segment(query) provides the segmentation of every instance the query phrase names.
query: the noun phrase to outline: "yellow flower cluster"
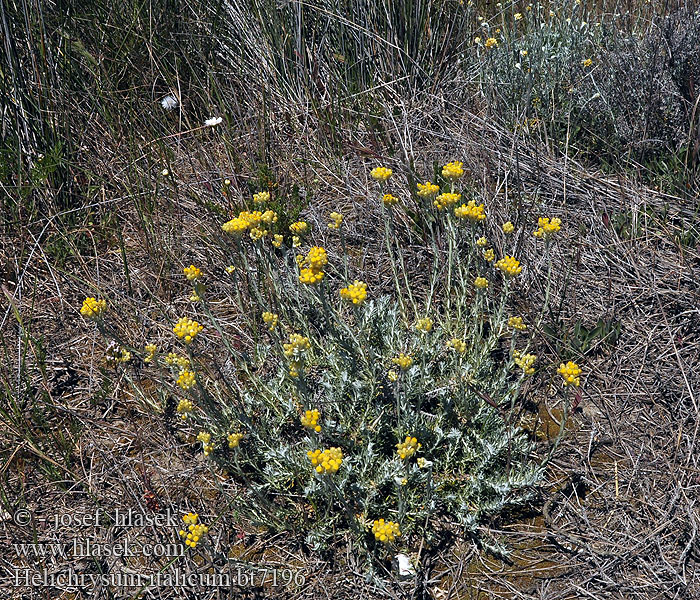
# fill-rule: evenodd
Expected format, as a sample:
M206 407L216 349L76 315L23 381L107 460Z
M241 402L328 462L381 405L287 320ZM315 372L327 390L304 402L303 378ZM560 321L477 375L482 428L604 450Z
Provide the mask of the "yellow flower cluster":
M81 315L87 318L95 320L99 318L106 310L107 306L105 300L97 300L93 297L87 297L84 301L80 311Z
M513 233L514 229L514 224L510 221L506 221L508 222L503 223L502 228L503 232L508 235L509 234Z
M378 181L385 181L391 176L393 172L391 169L384 167L375 167L370 174L372 178Z
M464 174L463 163L458 161L452 161L443 166L442 171L442 176L447 179L451 180L455 180L461 178Z
M576 387L580 387L580 375L582 371L580 367L575 363L569 360L566 364L562 363L561 364L557 372L563 377L565 386L569 386L572 385Z
M517 316L513 316L508 319L508 326L520 331L523 331L527 329L527 325L523 321L522 317Z
M249 225L247 221L239 217L235 217L228 221L221 226L224 232L234 235L241 235L247 229Z
M584 67L588 67L592 66L593 62L591 58L587 58L583 60L582 59L582 64Z
M205 456L209 456L213 451L214 447L211 443L211 434L207 432L200 432L197 437L197 440L201 442L203 446L203 451Z
M283 344L284 354L287 358L297 357L310 348L310 342L309 338L296 333L290 335L289 343Z
M427 333L431 331L433 327L433 321L430 317L426 317L418 320L416 324L416 330Z
M320 417L320 411L316 409L312 409L310 410L306 410L304 415L301 418L301 424L305 427L313 430L317 432L321 432L321 426L317 424Z
M495 260L495 253L493 249L489 248L483 252L483 257L487 262L491 262Z
M356 279L355 282L340 290L340 296L345 300L357 305L362 304L366 298L367 294L367 284Z
M418 189L417 194L419 197L426 198L430 199L436 196L440 190L439 186L428 181L427 180L424 184L418 183L417 186Z
M299 222L292 223L289 228L291 232L298 235L306 233L308 229L308 224L304 221L297 221Z
M446 346L454 351L459 354L463 354L467 352L467 347L466 343L462 340L458 338L453 338L447 342Z
M477 247L481 247L482 248L487 246L488 244L487 238L482 236L483 237L478 238L476 242Z
M547 239L548 238L560 230L561 226L561 220L558 218L552 218L550 221L550 217L540 217L538 220L538 229L535 230L533 234L535 237Z
M316 472L320 474L330 473L334 473L338 471L343 459L342 450L338 447L332 447L329 449L309 451L308 450L307 455L312 464L315 468Z
M411 367L413 363L413 359L409 355L405 355L405 354L401 352L399 356L392 359L393 363L400 367L400 369L405 371Z
M507 255L495 263L496 268L502 271L504 275L509 276L514 276L520 274L522 270L522 266L520 264L518 260L513 257Z
M516 349L513 353L513 357L515 364L519 366L523 371L525 375L531 375L535 372L534 365L536 359L536 355L532 354L522 354L518 351Z
M171 352L166 356L165 361L168 366L176 366L181 369L187 369L190 365L190 360L184 356L180 356L175 353Z
M199 279L202 275L202 270L197 267L193 265L188 266L190 267L184 267L183 271L188 281L195 281Z
M155 357L157 350L157 346L154 344L147 344L145 347L145 352L146 350L147 354L144 358L144 363L148 363L152 362Z
M457 218L466 219L473 223L477 223L486 219L483 203L478 205L477 206L474 200L470 200L466 205L464 204L454 210L454 213Z
M417 450L421 448L421 444L418 442L416 437L406 436L405 441L396 444L398 456L403 460L412 456Z
M328 224L328 227L332 229L336 229L336 230L340 228L343 221L343 215L337 212L331 212L330 215L332 222Z
M229 449L233 449L239 446L240 442L244 436L243 433L237 432L239 433L230 433L227 437Z
M262 313L262 318L264 322L268 327L269 331L273 331L278 324L279 318L277 314L270 312L266 311Z
M270 199L270 193L266 191L262 191L264 192L259 192L253 195L253 199L254 203L258 204L262 204L268 202Z
M384 206L389 207L396 205L399 201L398 198L389 193L387 193L383 195L382 199Z
M283 344L284 355L290 360L289 371L291 377L298 377L303 362L304 354L310 347L310 341L308 337L305 337L295 333L290 335L289 343Z
M314 246L309 251L306 257L302 260L298 262L300 269L300 273L299 278L300 282L308 285L312 285L321 281L325 275L322 269L328 262L326 250L322 247Z
M195 374L193 372L186 369L180 371L177 381L177 385L184 390L188 390L194 386L196 382Z
M476 288L480 289L484 289L488 287L488 281L485 277L479 276L474 280L474 284Z
M187 317L182 317L174 327L173 330L176 335L188 344L192 342L195 337L203 330L203 326L197 322Z
M188 525L188 531L180 530L179 533L181 537L185 538L185 543L188 547L195 548L202 536L203 536L208 532L208 528L202 524L198 523L198 514L191 512L183 516L183 520L186 525Z
M178 404L176 409L178 414L180 415L181 419L185 420L188 414L192 412L194 407L192 402L188 399L181 399Z
M498 46L498 42L495 38L491 37L490 37L488 38L487 38L484 44L487 49L493 48Z
M277 248L281 247L283 240L283 236L279 234L275 234L273 237L272 244L275 248Z
M376 540L386 543L392 542L401 535L399 524L391 521L386 521L383 519L373 521L372 531Z
M461 194L455 193L447 192L441 194L435 198L433 204L440 210L454 206L461 198Z
M254 241L258 241L259 240L266 235L267 232L265 230L255 227L250 230L249 234L250 238Z

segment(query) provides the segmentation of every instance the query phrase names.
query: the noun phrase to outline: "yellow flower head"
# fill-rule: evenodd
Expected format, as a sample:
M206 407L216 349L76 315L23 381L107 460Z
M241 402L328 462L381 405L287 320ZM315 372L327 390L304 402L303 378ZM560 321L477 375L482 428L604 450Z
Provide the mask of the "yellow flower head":
M277 234L276 233L273 237L272 244L275 248L280 248L283 242L283 235Z
M145 363L149 363L152 362L155 357L155 355L157 351L157 346L154 344L147 344L145 347L146 352L148 353L144 360Z
M296 333L290 334L289 343L283 344L284 355L288 358L301 358L305 352L310 349L310 342L309 338Z
M367 284L356 279L355 282L340 290L340 296L345 300L357 305L362 304L366 298L367 294Z
M326 250L322 247L314 246L309 251L307 255L300 260L298 255L297 262L300 268L300 273L299 278L300 282L308 285L312 285L321 281L324 277L323 267L328 263Z
M433 321L430 317L426 317L418 320L416 324L416 330L427 333L431 331L433 327Z
M236 269L236 267L232 265L230 265L225 268L226 273L230 275L234 273Z
M399 356L392 359L393 363L400 367L400 369L404 371L410 368L413 363L413 359L409 355L405 355L405 354L401 352Z
M496 268L502 271L504 275L511 277L520 274L522 270L522 266L520 264L518 260L513 257L507 255L495 263Z
M396 382L398 379L398 375L396 371L392 369L390 369L387 374L387 377L390 382Z
M190 281L195 281L199 279L202 275L202 271L198 268L193 265L188 266L190 267L184 267L183 271L186 277Z
M174 333L188 344L192 342L196 335L197 335L203 330L203 326L189 318L183 316L173 328Z
M558 218L540 217L538 220L538 228L534 231L533 235L538 238L543 239L547 239L556 233L561 230L561 220Z
M521 354L517 350L513 352L513 357L515 364L519 366L523 371L524 375L528 376L534 374L535 371L534 364L536 360L536 355L532 354Z
M557 372L563 377L565 386L572 386L576 387L580 386L580 377L582 370L577 364L569 360L566 364L562 363Z
M458 354L465 354L467 350L467 346L465 342L458 338L453 338L447 342L446 346L451 349Z
M261 229L257 227L252 227L254 228L251 228L249 233L250 237L253 241L257 241L259 240L267 234L267 230Z
M84 301L80 311L81 315L89 319L96 320L106 311L107 306L105 300L97 300L93 297L87 297Z
M301 424L306 428L311 429L317 432L320 432L322 428L318 425L318 421L320 417L320 412L316 409L312 409L310 410L306 410L304 415L301 418Z
M584 67L588 67L592 66L593 62L591 58L587 58L583 60L582 59L582 64Z
M527 325L523 321L522 317L517 316L513 316L508 319L508 326L514 329L519 331L523 331L527 329Z
M262 213L261 220L262 222L268 225L272 225L278 221L278 217L277 213L271 210L268 210Z
M308 224L304 221L299 221L290 225L289 229L293 233L298 235L306 233L308 229Z
M235 433L231 433L227 435L228 445L231 450L239 446L240 442L245 435L242 433L239 432Z
M268 327L269 331L273 331L277 325L280 317L276 314L271 312L266 311L262 313L262 318L264 322Z
M454 206L461 198L461 194L455 193L447 192L443 193L436 197L433 203L439 210Z
M311 463L315 468L316 472L320 474L332 473L336 473L341 465L343 460L342 450L338 447L332 447L329 449L309 451L308 450L307 455Z
M391 169L384 167L375 167L370 174L372 178L378 181L384 182L391 176L393 172Z
M403 460L410 457L415 454L417 450L421 448L421 444L417 442L417 438L410 436L406 436L405 441L396 444L398 456Z
M523 17L524 16L520 13L515 13L514 17L515 21L518 21L522 19Z
M249 223L245 220L239 217L235 217L222 225L222 229L227 233L239 236L249 227Z
M473 223L478 223L486 219L484 208L484 203L477 205L474 200L470 200L466 205L464 204L454 209L455 216L460 219L465 219Z
M490 37L486 39L485 44L484 44L487 49L490 49L498 46L498 42L496 38Z
M492 262L495 258L495 254L494 249L490 248L483 252L483 258L488 262Z
M418 190L416 194L420 197L429 199L434 197L438 194L440 190L439 186L428 181L423 184L419 183L417 185Z
M447 179L451 180L455 180L461 178L464 174L463 163L459 161L452 161L443 166L442 171L442 176Z
M267 191L262 191L264 192L259 192L253 195L253 199L254 203L258 204L262 204L268 202L270 199L270 193Z
M383 543L388 543L392 542L401 535L399 524L391 521L386 521L383 519L373 521L372 531L375 537L375 539Z
M474 284L476 288L480 289L484 289L488 287L488 281L485 277L479 276L474 280Z
M332 222L328 224L328 227L332 229L339 229L343 221L343 215L337 212L331 212L330 217L332 220Z
M177 408L177 412L180 416L184 421L191 412L192 412L194 407L192 402L188 399L181 399L178 404Z
M239 214L239 218L247 222L250 228L257 227L261 223L262 219L262 211L243 211Z
M191 512L183 516L183 521L188 527L187 531L183 529L179 530L179 535L185 539L185 544L189 547L194 549L197 545L200 539L209 531L208 527L198 522L198 514Z
M195 385L196 381L195 374L191 371L184 369L179 373L177 381L177 385L182 389L187 390L191 388Z
M487 238L482 236L483 237L478 238L476 242L476 245L479 247L486 247L488 244Z
M382 201L384 205L384 206L389 207L393 206L397 204L399 200L398 198L389 193L383 194Z
M315 246L310 248L306 258L306 263L312 270L320 271L323 267L327 265L328 261L326 250L321 247Z
M514 226L511 221L507 221L502 225L502 229L505 234L511 234L514 230Z

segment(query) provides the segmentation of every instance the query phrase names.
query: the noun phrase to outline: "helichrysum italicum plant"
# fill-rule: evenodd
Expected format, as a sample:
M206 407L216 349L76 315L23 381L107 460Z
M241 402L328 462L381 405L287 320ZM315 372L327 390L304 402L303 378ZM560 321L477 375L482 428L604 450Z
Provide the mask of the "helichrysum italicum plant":
M182 340L178 352L147 351L149 369L162 371L162 382L176 395L181 426L197 438L207 459L239 477L247 491L235 499L238 508L259 524L279 530L287 528L303 533L310 544L321 547L345 533L369 552L387 542L412 546L423 537L436 535L445 521L458 522L475 533L479 521L508 507L524 505L532 495L543 466L532 461L533 439L504 412L515 403L522 381L552 367L535 360L523 317L512 317L510 295L524 269L518 258L499 252L499 261L484 256L490 239L503 239L502 220L490 224L487 207L464 182L465 166L455 160L439 170L436 183L427 181L404 195L419 204L418 218L430 219L433 248L444 242L447 252L438 252L432 278L420 295L403 264L392 222L403 205L385 209L387 250L394 270L394 294L377 296L368 293L359 268L345 256L335 260L342 248L320 246L304 220L283 227L260 200L223 224L229 251L222 264L230 266L230 303L237 304L258 341L244 349L207 295L194 308L196 315L178 320L170 343ZM370 180L374 201L382 205L387 182L400 186L388 168L374 168ZM580 385L581 369L571 361L559 367L561 390ZM184 273L195 284L202 274L190 266ZM264 232L258 240L238 234L255 229ZM101 308L91 301L86 312L91 319ZM511 344L511 353L497 353L500 343ZM202 536L191 530L190 547ZM455 196L473 198L458 207Z

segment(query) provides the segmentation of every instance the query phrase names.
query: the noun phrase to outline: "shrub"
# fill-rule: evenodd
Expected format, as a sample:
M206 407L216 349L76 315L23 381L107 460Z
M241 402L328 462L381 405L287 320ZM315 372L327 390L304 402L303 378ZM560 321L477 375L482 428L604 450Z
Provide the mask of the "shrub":
M278 215L265 207L270 195L256 195L257 202L222 225L221 244L231 259L218 284L207 270L189 264L183 270L183 281L192 284L192 315L164 311L173 329L166 340L151 340L144 351L125 347L112 352L120 369L137 352L149 366L149 374L180 397L177 407L184 431L197 440L212 468L226 472L241 484L235 505L259 526L301 534L318 550L337 536L349 534L357 545L369 551L384 544L409 545L420 538L431 540L455 523L472 533L482 518L529 503L544 465L533 460L533 439L515 418L522 383L537 371L536 355L529 353L544 312L523 317L510 314L509 300L524 267L511 254L517 235L512 224L490 224L483 204L469 188L457 189L464 172L459 162L446 165L437 181L409 190L415 215L431 233L432 268L427 289L418 289L404 264L402 247L393 227L402 204L380 202L388 191L400 196L390 170L374 169L378 199L384 210L386 251L391 259L394 295L373 296L347 254L342 219L335 213L329 224L338 248L328 250L313 244L313 233L304 221L280 231ZM83 310L108 337L115 337L105 305L93 297L85 302L101 310ZM541 218L532 243L548 245L561 226L559 219ZM225 312L231 305L244 316L250 344L232 326ZM567 385L579 386L577 364L564 365ZM494 248L503 249L497 261Z

